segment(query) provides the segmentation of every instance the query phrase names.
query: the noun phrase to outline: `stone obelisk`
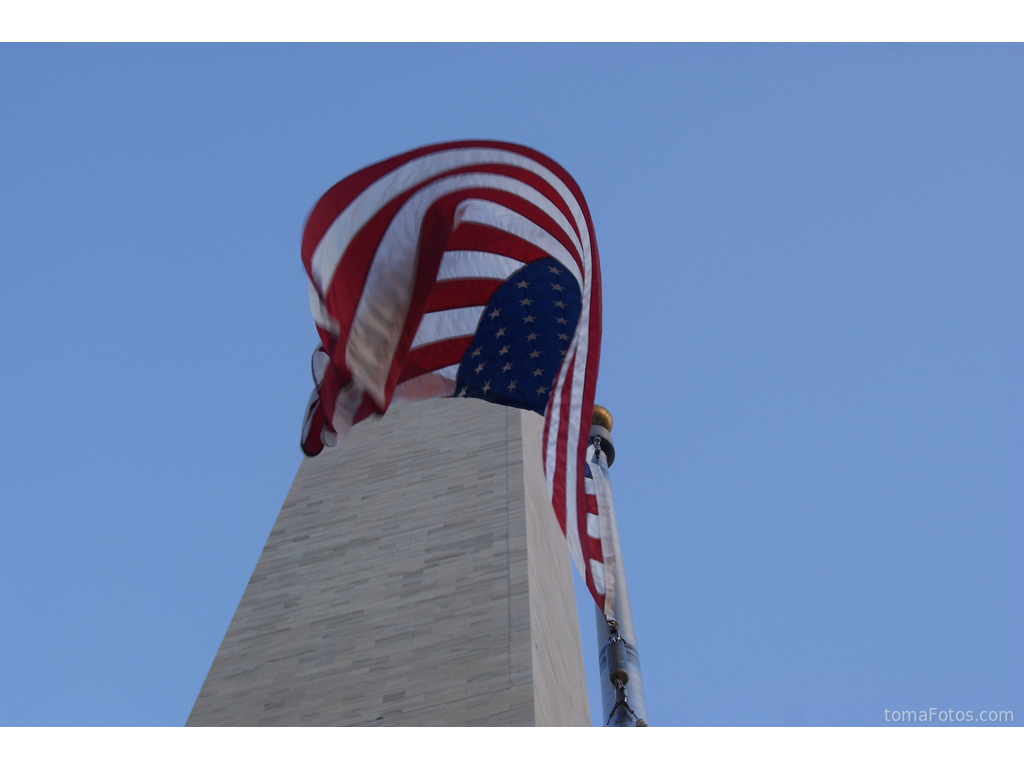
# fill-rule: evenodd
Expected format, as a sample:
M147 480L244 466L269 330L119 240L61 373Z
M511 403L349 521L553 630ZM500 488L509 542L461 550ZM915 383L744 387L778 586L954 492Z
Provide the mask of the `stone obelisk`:
M392 408L382 419L356 425L341 446L304 459L188 719L187 725L590 725L590 718L568 550L548 500L540 455L543 420L537 414L471 400L409 402Z

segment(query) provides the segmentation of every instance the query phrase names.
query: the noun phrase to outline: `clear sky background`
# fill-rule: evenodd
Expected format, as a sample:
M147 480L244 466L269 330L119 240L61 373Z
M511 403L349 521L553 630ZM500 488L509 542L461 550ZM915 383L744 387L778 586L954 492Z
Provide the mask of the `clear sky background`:
M305 215L328 186L366 164L425 143L462 138L494 138L530 145L560 162L578 180L593 213L603 266L605 327L598 398L615 416L613 484L652 725L884 725L883 709L1011 710L1024 722L1024 54L1022 46L460 46L0 47L0 725L179 725L184 723L300 462L299 427L310 389L309 356L316 340L298 246ZM599 720L592 608L581 596L580 611L593 717Z

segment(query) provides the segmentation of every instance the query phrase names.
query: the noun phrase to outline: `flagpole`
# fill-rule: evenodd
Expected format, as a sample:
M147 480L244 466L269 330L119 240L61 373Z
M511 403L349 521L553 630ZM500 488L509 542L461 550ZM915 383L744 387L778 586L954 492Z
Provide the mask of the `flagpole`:
M602 702L602 719L605 725L616 727L648 726L645 695L617 527L613 504L601 514L607 513L614 555L614 618L610 621L600 609L596 609L596 615ZM601 406L595 405L590 433L591 441L595 446L597 461L606 471L616 456L611 439L612 419L610 412Z

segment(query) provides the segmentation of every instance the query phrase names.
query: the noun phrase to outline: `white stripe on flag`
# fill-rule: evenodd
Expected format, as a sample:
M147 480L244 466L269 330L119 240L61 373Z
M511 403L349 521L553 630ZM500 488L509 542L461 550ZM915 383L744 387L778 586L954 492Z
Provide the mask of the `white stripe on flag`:
M596 591L604 596L605 593L605 572L603 564L598 561L592 559L589 561L592 578Z
M438 282L447 280L481 278L506 279L520 269L526 266L523 262L498 254L479 251L446 251L443 255L436 278Z
M474 335L485 306L474 306L427 313L423 315L418 329L411 346L411 350L445 339Z
M310 298L310 308L316 325L332 334L337 335L340 330L337 320L330 316L323 301L320 297L315 286L312 281L308 281L308 285Z

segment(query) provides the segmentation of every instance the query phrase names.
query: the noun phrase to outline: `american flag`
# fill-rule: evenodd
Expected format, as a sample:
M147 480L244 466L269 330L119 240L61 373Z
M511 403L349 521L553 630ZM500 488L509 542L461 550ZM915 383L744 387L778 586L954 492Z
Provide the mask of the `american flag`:
M574 560L600 608L611 611L612 568L607 573L587 452L600 349L601 293L598 253L591 216L578 185L564 169L545 155L520 145L490 141L461 141L419 148L360 170L333 186L317 203L306 222L301 257L310 281L311 307L322 343L313 354L314 389L304 419L301 444L308 456L344 438L351 425L373 414L383 414L391 403L437 397L475 397L499 404L532 410L545 416L543 455L548 494Z

